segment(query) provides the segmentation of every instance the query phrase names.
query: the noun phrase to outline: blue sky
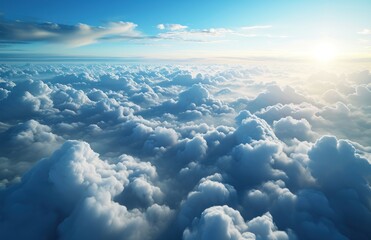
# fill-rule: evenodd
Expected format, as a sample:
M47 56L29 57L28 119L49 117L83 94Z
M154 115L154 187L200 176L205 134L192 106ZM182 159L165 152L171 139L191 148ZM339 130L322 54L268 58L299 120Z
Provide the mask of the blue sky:
M285 240L344 239L371 240L371 0L289 0L211 0L131 1L63 0L0 0L0 239L27 240L53 239L128 240L182 239L186 240L275 239Z
M31 54L114 57L184 58L227 57L255 57L259 56L307 58L321 51L330 52L340 58L371 57L371 17L369 13L371 9L371 2L366 0L348 1L245 1L241 0L231 1L164 1L146 1L140 0L118 1L80 1L14 0L0 2L1 22L0 47L1 53L22 54ZM159 24L163 24L163 29L159 29Z

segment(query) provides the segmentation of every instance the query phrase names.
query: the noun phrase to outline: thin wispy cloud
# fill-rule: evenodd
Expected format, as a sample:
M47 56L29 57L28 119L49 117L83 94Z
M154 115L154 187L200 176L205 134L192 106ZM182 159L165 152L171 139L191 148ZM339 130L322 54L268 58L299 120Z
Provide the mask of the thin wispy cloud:
M202 43L209 42L226 41L236 36L243 37L265 37L272 38L276 36L270 34L265 31L271 29L272 25L250 26L242 27L233 29L220 27L214 28L196 29L192 29L185 25L179 24L159 24L155 27L161 31L155 35L148 35L137 30L138 25L132 22L125 22L121 21L115 22L110 22L102 26L96 26L80 23L73 25L60 24L49 22L38 22L12 21L11 20L0 20L0 42L3 46L10 43L15 44L22 44L38 42L62 44L71 47L80 47L100 42L113 40L117 41L140 40L148 41L155 40L167 40L189 42L198 42Z
M219 41L226 41L236 37L251 38L257 37L270 38L286 38L286 35L276 35L270 33L271 25L264 25L248 26L236 28L225 28L221 27L219 28L197 29L191 29L185 26L178 24L170 24L166 25L160 24L156 27L161 30L167 30L169 31L159 33L156 37L157 39L174 40L184 41L203 42L215 42L217 37Z
M157 36L159 39L172 40L188 41L201 42L215 41L217 37L218 38L221 38L226 37L227 34L229 34L233 33L233 30L225 28L211 28L207 29L193 29L178 31L170 31L158 34Z
M257 25L255 26L245 26L240 28L243 30L249 30L264 29L269 29L273 27L270 25Z
M364 29L361 31L357 32L358 34L365 35L371 35L371 30L369 29Z
M262 37L265 38L285 38L288 36L281 34L277 34L279 35L273 34L271 33L271 29L274 27L271 25L256 25L252 26L246 26L238 28L234 33L235 35L246 38Z
M35 22L13 21L8 21L0 20L0 42L5 43L11 42L14 43L41 42L66 44L73 47L77 47L92 44L111 37L131 39L129 38L137 38L141 36L140 32L136 30L137 25L131 22L110 22L103 26L93 26L81 23L74 25L70 25L47 22L41 23Z
M167 30L174 31L183 30L188 28L189 27L184 25L178 24L158 24L157 27L158 29L163 30Z

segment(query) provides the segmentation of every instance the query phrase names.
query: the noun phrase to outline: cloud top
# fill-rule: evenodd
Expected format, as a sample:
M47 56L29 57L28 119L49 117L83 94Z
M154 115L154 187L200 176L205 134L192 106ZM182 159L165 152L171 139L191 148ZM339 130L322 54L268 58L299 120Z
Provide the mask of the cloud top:
M367 70L346 75L316 74L306 82L287 77L287 73L262 67L207 65L165 65L81 64L39 64L13 65L1 64L0 70L0 157L0 235L6 239L234 239L368 239L371 234L370 189L371 156L370 141L370 74ZM316 81L320 82L321 90L310 88ZM173 32L192 31L182 29Z

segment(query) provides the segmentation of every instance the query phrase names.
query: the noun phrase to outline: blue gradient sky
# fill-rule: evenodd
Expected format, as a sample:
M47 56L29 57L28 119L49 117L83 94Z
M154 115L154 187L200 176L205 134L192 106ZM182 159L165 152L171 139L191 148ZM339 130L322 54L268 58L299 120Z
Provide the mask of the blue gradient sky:
M95 33L83 34L84 42L80 32L73 31L65 40L65 31L58 32L58 36L44 38L37 32L37 37L26 39L15 34L0 31L0 52L5 53L59 55L76 55L115 57L187 58L196 57L259 57L263 56L276 57L311 57L317 46L323 44L334 46L337 58L371 57L371 14L371 1L364 0L350 1L273 1L245 1L241 0L231 1L164 1L149 1L137 0L121 1L117 0L109 1L80 1L14 0L0 2L0 9L2 13L1 24L19 21L32 24L51 23L73 27L80 23L95 27L110 28L110 23L123 21L134 24L133 32L124 32L125 37L121 38L123 32L112 34L102 34L97 37ZM188 27L183 29L157 29L158 24L178 24ZM21 23L16 26L11 25L12 32L19 28L24 31ZM22 36L29 33L26 31Z

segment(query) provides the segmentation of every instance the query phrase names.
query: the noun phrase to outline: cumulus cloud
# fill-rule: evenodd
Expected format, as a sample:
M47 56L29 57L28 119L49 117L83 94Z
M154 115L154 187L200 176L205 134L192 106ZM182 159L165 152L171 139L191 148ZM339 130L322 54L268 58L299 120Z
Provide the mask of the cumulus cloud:
M284 104L289 104L291 103L298 104L311 101L301 94L297 93L292 87L288 86L282 89L279 85L274 85L272 86L268 86L266 90L262 92L257 96L253 99L247 100L242 99L238 100L234 103L235 107L239 107L239 105L247 105L245 106L250 112L255 112L262 109L279 103Z
M0 110L7 114L3 114L0 118L2 120L20 119L29 118L30 116L42 114L48 114L53 112L52 108L53 104L49 97L49 95L52 91L46 84L41 81L28 80L28 81L21 82L14 87L8 97L2 100L2 104L0 106Z
M144 116L150 116L163 114L167 113L174 114L178 115L178 118L185 120L193 120L198 119L205 115L221 114L230 112L233 110L221 101L210 96L209 92L204 85L200 84L194 84L189 88L179 93L178 99L174 101L173 99L164 102L160 105L144 111L141 114Z
M136 209L129 210L112 199L130 184L137 185L140 177L151 177L152 172L147 170L146 163L140 163L129 157L123 156L119 158L115 166L99 159L98 154L92 151L87 143L75 141L67 142L49 158L40 162L29 172L25 175L20 185L8 192L7 197L3 200L4 206L2 210L3 216L12 216L12 220L7 218L0 221L0 230L5 238L22 239L20 238L37 239L57 237L64 239L79 239L83 238L98 239L104 238L109 239L116 239L123 235L128 239L145 239L155 236L167 223L171 219L172 211L166 206L150 202L150 206L144 210ZM21 231L16 231L18 224L26 221L30 223ZM137 187L135 191L147 191L145 186ZM32 200L24 202L24 198L31 194ZM24 211L20 212L16 208L21 207Z
M184 239L257 239L281 239L279 240L289 239L289 235L285 232L281 231L277 231L277 228L273 222L272 216L268 213L260 217L255 218L246 223L239 212L227 206L218 206L205 209L197 223L192 230L187 229L184 233Z
M223 184L223 177L219 174L214 174L216 175L209 176L200 180L200 183L197 185L195 190L190 192L185 200L181 203L181 209L179 215L179 219L181 226L189 226L193 219L199 216L202 212L205 209L212 206L221 205L234 202L236 203L237 199L236 191L233 186L227 184Z
M289 79L271 82L274 76L287 76L287 72L278 73L262 67L194 65L177 66L101 64L43 64L13 65L1 64L0 70L0 158L0 235L7 239L182 239L368 239L370 235L370 155L370 73L366 71L343 75L321 73L304 82ZM328 82L319 90L309 87L327 78ZM188 29L170 30L177 33L192 31Z
M0 178L1 182L6 183L14 181L27 170L36 162L42 158L50 155L63 142L63 138L52 133L51 127L41 124L33 119L26 122L18 124L9 128L4 132L0 133L0 145L1 158L3 158L0 171Z
M137 25L131 22L110 22L104 26L91 26L86 24L80 23L76 25L69 25L46 22L33 22L13 21L0 19L0 28L2 33L0 38L0 42L6 43L7 42L17 43L38 42L42 41L52 43L65 43L75 47L91 44L102 40L111 38L132 39L142 36L139 32L135 30Z
M290 116L273 122L274 131L276 135L277 136L282 139L289 139L296 138L301 141L306 141L304 140L310 141L314 138L314 134L311 129L311 125L309 123L306 119L302 119L298 120L294 119Z

